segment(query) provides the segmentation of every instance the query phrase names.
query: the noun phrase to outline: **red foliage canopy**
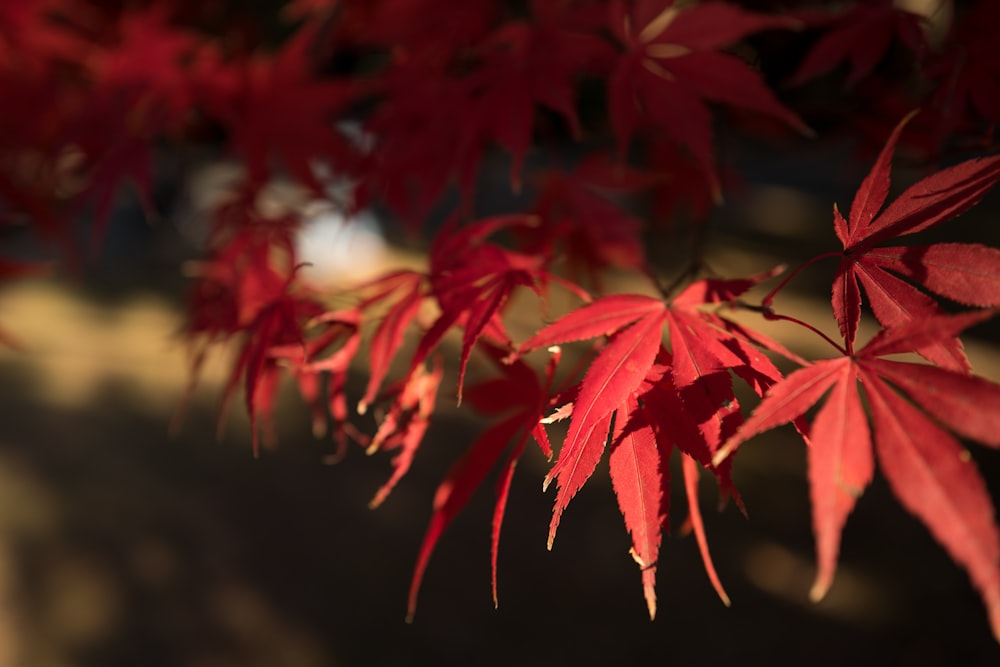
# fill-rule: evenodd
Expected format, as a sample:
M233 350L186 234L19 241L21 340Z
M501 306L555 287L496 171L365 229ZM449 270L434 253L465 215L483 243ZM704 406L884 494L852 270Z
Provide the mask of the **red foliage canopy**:
M372 451L394 450L392 475L371 502L381 505L409 468L433 420L449 332L461 332L455 395L495 420L455 463L438 489L410 591L409 612L437 540L494 468L500 468L492 533L493 596L500 531L515 465L532 439L547 458L554 454L545 426L569 418L568 430L544 483L557 482L549 548L569 502L591 477L605 453L651 617L656 613L655 574L669 509L669 456L679 450L693 529L709 576L723 601L729 604L711 561L696 492L701 468L716 477L722 497L743 506L730 474L738 446L758 433L792 421L808 443L809 477L819 569L812 597L819 600L832 584L843 524L875 472L875 457L898 498L969 573L1000 639L1000 541L990 498L970 456L952 434L1000 447L1000 386L972 375L958 335L1000 308L1000 250L966 242L897 245L974 207L1000 179L991 125L1000 119L1000 74L992 31L996 2L957 3L955 22L911 14L886 1L840 3L833 14L809 3L645 0L296 0L282 11L284 40L257 37L216 3L107 0L6 0L0 7L0 208L4 222L27 222L68 261L75 257L74 221L89 214L97 242L122 183L131 182L150 209L152 147L223 137L226 151L246 167L238 194L215 209L204 260L195 267L186 334L195 350L195 371L213 344L236 340L239 349L225 393L226 404L242 389L251 423L273 442L272 414L281 377L295 378L321 432L329 420L341 454L350 438ZM878 137L881 150L845 217L835 206L831 225L842 247L814 259L837 258L831 303L841 342L772 306L794 271L757 305L745 301L748 291L783 271L723 279L703 271L699 253L709 206L724 195L716 137L721 118L762 137L812 135L811 125ZM258 198L266 183L284 174L349 214L369 205L386 205L414 231L450 204L448 222L435 231L425 270L396 270L356 287L335 290L307 284L294 241L301 217L269 215ZM731 316L736 309L794 322L826 337L837 357L807 361ZM511 189L536 200L522 212L477 219L477 183L498 150L509 155ZM978 156L932 172L887 203L893 154L900 143L919 149L929 162L973 146ZM577 305L517 344L504 318L513 297L528 289L548 314L553 288ZM682 241L685 228L699 237L690 266L652 267L646 254L650 231ZM382 421L368 437L351 424L347 376L362 367L369 375L357 412L379 403ZM641 294L605 294L602 278L610 267L649 279ZM481 353L497 375L464 383L469 360ZM534 165L543 148L571 144L579 157ZM864 303L882 330L856 350ZM36 269L11 259L0 262L0 278L12 278ZM744 417L737 381L764 398ZM525 356L543 347L551 352L541 371ZM768 353L802 367L785 378ZM973 310L946 315L938 296ZM887 359L896 353L918 353L929 364ZM687 225L666 222L663 214L685 209ZM864 104L833 104L828 91ZM417 334L415 351L404 344L410 331ZM660 272L679 277L665 287Z

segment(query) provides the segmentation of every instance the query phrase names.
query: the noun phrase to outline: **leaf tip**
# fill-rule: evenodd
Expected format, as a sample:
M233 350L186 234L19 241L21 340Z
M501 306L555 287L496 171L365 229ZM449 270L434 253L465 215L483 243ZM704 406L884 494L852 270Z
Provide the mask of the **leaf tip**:
M729 457L735 447L729 443L727 443L716 452L711 461L712 467L717 467L725 461Z
M828 578L824 577L823 579L818 579L811 588L809 594L810 601L814 603L820 602L826 595L829 590L831 583Z
M655 574L656 570L655 565L642 569L643 591L650 620L654 622L657 609L657 603L655 589ZM633 558L639 561L633 553Z

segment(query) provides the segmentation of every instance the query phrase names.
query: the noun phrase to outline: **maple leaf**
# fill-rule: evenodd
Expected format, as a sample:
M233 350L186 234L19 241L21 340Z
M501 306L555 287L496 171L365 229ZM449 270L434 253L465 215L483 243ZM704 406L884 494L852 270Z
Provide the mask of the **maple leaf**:
M305 322L321 314L324 310L317 302L292 292L293 273L284 278L257 255L247 261L244 271L234 276L231 265L218 262L200 267L201 278L207 283L196 293L198 314L187 330L188 336L209 335L207 343L236 334L242 335L243 342L225 388L219 422L220 433L230 402L243 378L246 408L251 423L254 455L258 452L258 416L262 416L268 443L274 440L271 428L271 412L282 368L279 359L293 357L287 350L306 347L304 329ZM203 356L196 353L194 373ZM306 356L304 350L299 356L299 362Z
M94 222L91 234L91 251L96 253L102 242L116 197L125 184L132 185L147 219L154 220L152 158L151 139L171 121L163 106L164 102L151 94L108 88L97 90L84 116L76 121L88 129L78 145L82 162L81 179L85 185L76 198L77 208L92 207Z
M360 307L346 310L327 312L315 317L305 325L306 330L322 327L322 332L306 341L305 345L271 349L272 356L282 359L289 365L289 370L296 378L301 396L312 409L314 436L321 437L325 434L328 415L333 423L332 433L337 449L331 460L338 461L345 455L348 437L367 447L369 440L349 423L346 396L346 388L350 364L359 350L361 342L360 331L362 320ZM323 404L321 376L326 378L326 405Z
M969 455L947 430L1000 448L1000 384L940 367L883 359L888 355L924 348L929 341L950 339L966 328L996 314L992 311L979 311L953 316L937 315L886 328L855 354L815 362L793 373L771 388L746 422L714 457L718 463L755 435L798 418L829 393L810 430L808 456L813 522L817 546L818 574L810 596L819 601L832 584L843 527L858 498L871 481L874 473L873 446L881 469L900 502L926 525L939 543L968 571L986 606L994 633L1000 642L1000 538L988 492ZM869 428L859 394L859 382L867 397L873 430ZM903 400L900 391L913 403Z
M632 541L631 554L639 567L648 611L652 620L656 612L655 578L662 533L666 528L670 491L667 461L675 445L682 453L684 478L690 513L690 519L709 579L725 604L730 604L711 560L697 498L697 460L707 460L710 456L698 426L687 413L682 399L673 386L669 366L670 354L660 346L655 363L649 367L638 388L628 394L626 401L612 408L612 412L597 419L575 457L568 457L564 447L559 460L568 463L571 469L560 482L550 533L550 548L560 511L572 496L592 474L606 447L609 451L609 470L618 503ZM577 400L584 393L585 381L552 400L555 406L569 399L556 413L541 422L548 423L575 416Z
M612 337L592 361L581 383L574 404L570 426L556 463L546 476L544 484L546 488L553 479L558 480L558 489L547 544L551 548L563 509L592 474L603 451L611 423L612 414L639 386L652 366L661 345L662 329L667 316L666 304L659 299L638 295L611 295L585 305L544 328L520 346L520 352L600 336Z
M369 455L381 450L400 450L392 459L393 471L389 479L378 490L369 504L372 509L382 504L399 481L407 472L429 426L435 403L437 390L443 377L443 369L440 359L436 357L432 371L428 371L425 366L419 366L402 381L385 393L394 400L366 450Z
M512 153L511 181L518 189L524 157L531 143L535 104L539 103L561 114L575 138L580 139L581 129L576 110L575 87L579 76L612 57L613 52L609 44L597 35L585 32L575 25L566 5L545 0L533 0L533 21L510 21L499 26L478 49L483 62L471 76L479 105L477 113L488 135Z
M987 139L992 135L995 124L1000 121L1000 57L997 52L994 27L1000 19L1000 9L995 2L982 1L976 3L961 15L950 32L945 46L927 62L924 68L925 77L938 84L926 105L936 115L938 144L942 146L957 129L963 129L968 125L978 126Z
M921 26L921 16L896 6L894 0L870 0L852 4L847 10L833 17L815 18L808 23L823 22L831 25L811 49L789 80L790 84L797 85L831 70L839 63L846 61L850 63L850 72L845 85L851 86L870 74L886 54L895 37L919 57L926 48L926 39Z
M669 468L665 464L669 454L668 448L663 456L656 435L655 427L641 410L637 393L633 391L618 409L610 440L609 470L617 501L632 538L631 555L640 568L647 608L651 619L656 615L655 580L659 549L668 512L669 498Z
M540 330L518 348L518 353L568 342L608 336L572 393L560 402L568 403L558 417L572 419L557 460L545 479L544 488L554 479L559 483L547 542L550 549L565 506L592 475L606 447L610 444L613 482L625 522L633 541L632 554L642 570L643 587L651 618L655 613L655 568L669 492L669 476L660 466L675 445L683 454L685 487L689 503L689 515L708 576L723 602L729 603L711 560L697 497L698 466L708 468L719 482L724 498L731 496L743 507L731 479L731 461L721 460L717 466L712 457L742 422L730 371L744 379L760 394L783 377L776 367L757 349L758 345L786 353L782 346L735 324L704 308L733 302L753 286L783 270L778 269L738 280L707 279L692 283L669 302L637 294L610 295L588 303ZM669 325L672 354L662 346L663 326Z
M548 403L548 393L559 357L559 350L554 350L547 366L544 381L540 381L535 371L521 360L504 364L505 349L481 342L480 347L502 372L502 377L484 381L469 388L465 397L477 410L486 414L507 414L505 418L483 432L451 469L437 489L433 503L434 512L421 546L410 589L407 620L411 621L414 615L420 584L431 555L441 535L507 451L496 487L496 501L493 514L491 537L491 582L494 605L498 604L497 585L497 566L500 534L511 483L516 465L524 451L529 435L535 439L545 456L551 456L551 450L544 428L539 422Z
M421 63L404 62L397 65L381 77L379 84L387 99L365 121L365 131L374 138L374 145L364 181L359 188L359 197L364 201L380 197L412 226L417 228L450 181L457 178L459 191L465 196L470 195L483 149L483 130L475 115L466 113L475 103L472 84L469 80L436 75ZM454 113L442 113L443 108Z
M705 102L715 102L768 115L804 132L810 132L795 115L779 103L756 72L737 57L717 51L749 35L767 29L797 27L800 23L790 18L757 14L727 3L711 1L688 5L667 0L639 2L630 10L622 0L614 0L610 5L612 30L626 49L615 66L609 82L609 110L612 126L621 150L626 149L632 137L644 122L653 123L675 142L689 151L708 179L717 200L720 189L712 158L713 149L711 114Z
M572 341L611 336L588 367L574 401L572 421L557 462L546 478L546 487L553 478L560 481L549 536L550 547L563 509L591 474L603 448L610 417L644 381L660 352L664 325L669 325L671 350L670 380L683 399L685 411L699 428L698 445L687 445L686 452L708 467L713 455L739 424L740 413L729 370L744 376L759 393L781 378L780 372L742 333L717 314L702 310L701 305L729 302L754 285L776 273L772 271L742 280L706 280L694 282L670 302L635 294L612 295L590 302L542 329L519 347L519 353ZM728 464L714 470L726 495L734 493Z
M192 33L172 25L166 5L153 5L147 8L124 11L112 20L113 39L90 42L76 58L87 67L86 75L93 80L89 103L75 121L80 124L78 148L86 157L86 186L80 199L93 205L95 224L91 237L95 252L102 239L115 196L123 183L129 181L134 184L147 216L152 218L152 161L151 146L153 139L168 129L181 124L195 102L188 64L202 46Z
M429 279L432 293L441 308L441 313L422 338L411 362L411 369L425 359L453 326L464 328L458 380L458 400L460 405L466 367L473 346L483 336L498 344L508 347L512 345L501 318L501 311L516 287L529 287L539 298L544 298L548 282L556 282L585 299L590 297L574 284L544 270L544 258L509 251L485 240L492 234L507 227L538 224L533 216L516 215L488 218L438 236L438 241L431 250Z
M656 612L655 583L656 565L662 532L666 530L670 491L669 457L675 446L681 453L683 478L689 511L689 524L694 533L709 580L725 605L729 607L730 601L719 579L710 555L697 494L697 488L700 462L707 466L708 452L699 426L691 417L671 378L670 355L661 347L657 363L651 368L639 390L618 409L609 454L609 468L618 503L633 541L631 552L641 571L644 593L651 620Z
M355 100L363 87L354 82L318 78L312 71L309 54L319 24L308 23L274 56L260 55L233 63L222 62L219 56L207 51L191 66L196 75L198 96L212 115L224 122L229 131L229 146L244 157L250 183L262 186L272 172L274 156L301 183L322 196L326 189L311 163L315 160L331 161L335 168L348 172L357 168L360 160L357 149L348 137L334 128L335 117Z
M891 160L896 143L911 114L899 123L856 193L847 219L834 207L834 229L844 248L833 286L833 309L848 350L852 351L860 318L861 286L865 290L876 318L884 326L896 326L937 313L939 309L934 300L897 276L901 275L937 294L962 304L982 307L1000 305L1000 251L977 244L938 244L929 246L877 247L878 243L924 230L955 217L972 207L1000 180L1000 156L969 160L937 172L915 183L883 209L889 191ZM958 340L933 340L927 347L915 350L932 362L956 370L968 370L969 366Z
M393 296L399 295L395 302L384 314L371 339L369 346L369 378L366 391L358 406L358 412L364 415L369 404L375 400L379 388L389 370L393 356L401 346L406 329L417 315L421 304L425 296L425 278L423 274L415 271L402 270L388 274L358 289L375 288L375 292L369 296L359 305L359 309L366 310Z
M103 43L95 43L86 57L87 65L99 88L105 87L124 97L153 95L156 104L169 105L172 115L186 111L193 102L189 77L186 66L200 46L195 35L171 23L168 8L163 5L152 5L144 9L132 9L121 13L115 20L116 39Z
M600 271L610 267L640 269L645 266L645 253L641 239L642 222L601 193L632 194L655 183L658 179L653 176L601 157L594 156L581 162L571 172L547 171L538 175L540 193L534 209L542 223L524 231L522 245L532 254L554 258L561 249L566 255L568 274L571 278L581 274L593 285L600 289Z
M528 287L542 297L549 280L563 285L585 298L590 298L575 285L545 271L540 258L513 252L487 241L488 237L500 230L513 226L537 224L535 218L528 216L499 216L478 221L460 228L453 219L449 224L453 232L439 235L430 253L429 271L425 273L407 270L390 273L360 288L375 290L359 307L364 310L394 298L373 335L370 346L371 366L367 389L357 408L363 414L374 399L388 371L394 355L400 348L406 329L416 318L425 299L433 296L441 311L421 337L410 363L410 373L422 365L453 327L463 328L457 399L461 402L466 367L473 347L483 338L503 346L512 346L501 319L501 311L516 287Z
M206 260L188 264L188 274L198 279L190 295L189 318L183 333L192 343L191 390L209 348L214 344L236 337L241 339L241 345L224 391L219 420L220 434L231 402L243 380L246 408L251 421L255 455L258 450L258 420L264 428L267 444L273 441L271 414L280 376L287 370L295 374L305 372L309 362L315 362L311 372L326 370L333 374L346 372L346 363L334 355L320 363L316 357L339 341L345 347L341 355L351 357L357 349L359 318L356 312L329 313L309 290L296 282L298 268L292 235L297 220L293 215L274 219L262 216L254 204L254 191L247 188L215 210L210 241L214 247ZM336 408L335 421L343 414ZM175 423L183 409L183 399ZM309 394L308 380L304 387Z
M759 395L783 376L757 346L762 346L782 353L786 352L781 346L761 335L750 332L705 307L731 303L755 285L780 273L782 266L772 270L742 279L706 279L693 282L671 301L668 318L672 359L670 372L673 385L684 403L684 412L696 423L700 433L700 439L687 439L681 448L701 464L712 469L719 482L724 499L732 495L742 510L742 504L731 479L731 461L715 467L711 462L712 457L740 424L742 419L730 371L741 378Z

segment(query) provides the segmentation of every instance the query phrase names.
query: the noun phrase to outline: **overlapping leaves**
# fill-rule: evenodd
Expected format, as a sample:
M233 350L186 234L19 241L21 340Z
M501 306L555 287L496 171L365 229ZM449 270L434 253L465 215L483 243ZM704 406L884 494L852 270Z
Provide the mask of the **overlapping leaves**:
M939 315L885 329L854 355L814 362L772 387L753 414L715 457L717 464L752 436L798 418L828 394L809 431L809 475L819 571L810 596L820 600L832 584L843 525L874 474L873 449L882 471L901 504L920 518L959 564L966 568L982 596L995 634L1000 635L1000 539L988 491L969 454L946 429L996 448L1000 446L1000 385L953 370L921 364L888 360L886 356L910 351L952 338L966 327L993 315L992 310L955 316ZM859 384L868 400L871 417L871 430L861 400Z

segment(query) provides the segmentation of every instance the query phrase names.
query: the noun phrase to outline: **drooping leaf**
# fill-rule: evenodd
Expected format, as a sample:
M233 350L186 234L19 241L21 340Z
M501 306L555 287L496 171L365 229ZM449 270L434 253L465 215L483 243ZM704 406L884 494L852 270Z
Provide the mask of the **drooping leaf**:
M859 498L872 480L874 468L868 424L857 389L857 372L855 367L845 364L837 375L832 391L818 413L810 431L811 444L808 450L808 471L817 556L818 572L809 596L815 601L822 599L830 587L835 572L841 534L847 518Z
M636 395L632 393L618 409L612 434L609 456L610 475L619 506L632 539L631 555L641 569L644 593L650 618L654 619L656 611L655 579L656 567L669 498L664 492L668 482L652 424L644 420Z
M652 365L661 344L662 329L666 314L665 308L661 312L647 316L615 334L590 365L581 383L579 394L575 402L570 427L556 463L545 478L546 487L553 479L558 480L558 490L549 535L550 549L563 509L592 473L603 451L613 413L641 383Z
M709 580L723 604L727 607L731 605L730 599L723 586L714 566L710 553L697 493L699 470L697 461L686 453L682 458L682 469L685 482L685 488L689 510L689 520L694 533L706 572Z
M498 462L503 460L496 489L497 498L493 514L491 534L491 583L493 599L497 605L497 579L499 540L510 486L515 467L524 450L529 437L534 437L547 457L551 452L539 421L547 403L547 393L550 387L559 355L553 353L546 370L544 380L540 381L535 371L521 360L503 364L506 350L482 342L479 347L501 372L503 376L472 385L467 392L467 400L476 409L487 414L508 413L508 417L486 429L452 468L439 486L434 501L434 511L420 550L410 589L407 619L412 620L422 577L439 538Z
M989 494L969 454L946 432L893 392L876 376L866 373L862 377L870 403L880 467L899 501L927 526L935 538L968 573L983 598L994 634L1000 642L1000 539Z
M877 451L880 467L901 503L925 523L937 540L969 574L984 600L994 632L1000 641L1000 541L988 492L970 457L941 425L996 447L1000 423L1000 386L959 372L921 364L884 360L882 356L916 349L949 338L995 313L987 311L908 322L882 331L854 355L821 361L795 372L771 388L753 414L714 458L717 463L750 437L792 420L816 404L832 388L809 433L809 471L819 570L811 595L815 600L823 596L831 584L844 521L872 476L872 446ZM870 436L858 393L859 380L869 401L874 436ZM973 410L969 402L980 395L984 403ZM910 401L904 400L890 385L904 392Z
M367 308L398 292L401 294L383 317L372 337L369 348L369 377L366 391L358 406L358 411L362 414L366 412L368 405L375 400L379 388L387 373L394 354L401 347L405 331L417 314L424 297L423 286L423 276L417 272L406 271L386 276L375 284L382 289L364 301L362 307Z
M431 555L440 537L460 510L467 504L468 500L500 458L511 439L523 426L521 417L515 415L492 427L481 435L470 447L463 457L454 464L436 491L433 503L433 514L421 545L410 588L408 602L407 621L411 623L416 610L417 596L423 575Z
M389 479L376 493L369 505L373 508L382 504L398 482L407 472L429 426L435 403L437 391L443 376L443 369L440 360L436 360L433 370L428 371L423 367L419 367L409 375L396 391L390 408L367 448L369 455L381 450L400 449L392 459L393 471Z

